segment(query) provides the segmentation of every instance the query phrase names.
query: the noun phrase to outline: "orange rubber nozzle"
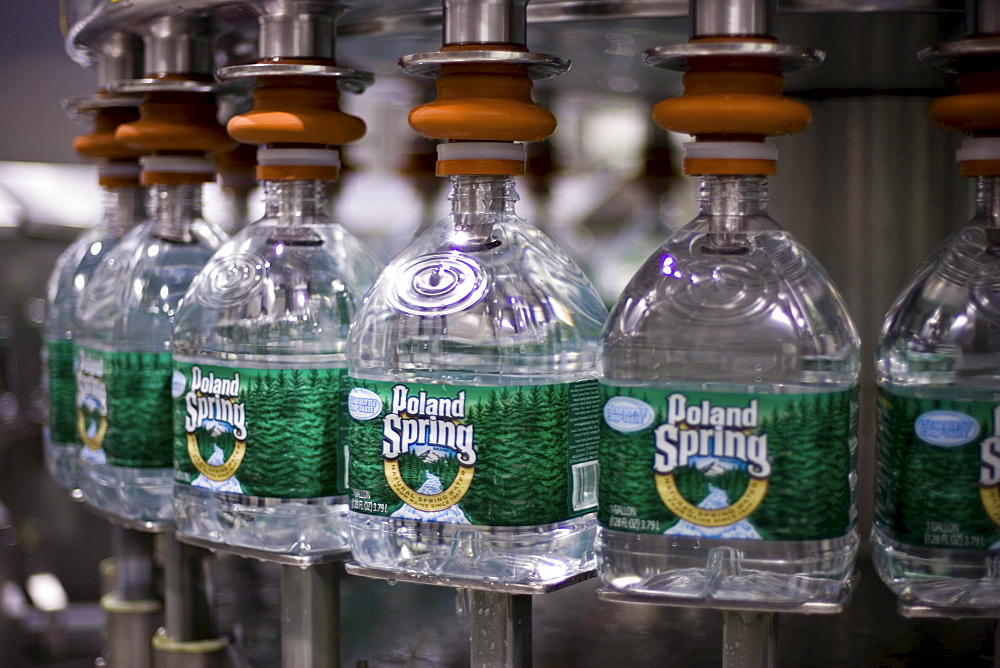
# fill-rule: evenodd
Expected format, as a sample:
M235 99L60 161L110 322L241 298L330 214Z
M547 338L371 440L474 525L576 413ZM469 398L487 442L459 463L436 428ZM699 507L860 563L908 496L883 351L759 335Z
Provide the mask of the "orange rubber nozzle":
M662 101L654 106L653 120L662 128L695 136L704 135L747 135L761 137L796 133L806 129L811 119L811 112L805 105L782 96L782 77L775 64L769 68L765 63L763 69L715 70L693 69L684 75L683 80L685 91L683 96ZM727 66L722 58L715 58L718 67Z
M83 158L89 160L114 161L138 158L143 152L129 147L116 140L115 133L118 127L123 124L135 121L139 118L139 110L134 107L105 107L96 109L93 131L87 134L78 136L73 140L73 150Z
M151 93L140 108L140 120L120 125L115 134L115 139L127 146L145 153L169 152L178 153L208 153L229 148L234 144L216 119L216 106L212 95L169 92Z
M933 100L927 113L931 121L944 129L974 134L1000 131L1000 71L993 70L963 73L959 75L959 94Z
M471 63L444 66L436 83L437 99L413 109L409 115L409 124L414 131L427 138L445 140L523 142L543 141L555 131L556 119L552 113L536 104L531 97L533 84L524 65L492 65ZM477 45L475 49L526 51L524 47L513 45ZM443 46L442 52L470 50L469 46Z
M470 66L465 71L443 74L437 81L438 99L415 108L409 113L409 123L412 129L426 138L479 141L542 141L555 131L556 121L552 113L534 103L530 94L532 82L524 72L502 71L497 66L490 66L491 71L469 72Z
M235 116L228 123L227 130L232 138L242 143L259 145L282 144L306 144L326 146L338 146L352 142L364 136L366 130L365 121L339 110L339 93L334 82L318 82L315 78L303 77L262 78L253 95L253 108L250 112Z

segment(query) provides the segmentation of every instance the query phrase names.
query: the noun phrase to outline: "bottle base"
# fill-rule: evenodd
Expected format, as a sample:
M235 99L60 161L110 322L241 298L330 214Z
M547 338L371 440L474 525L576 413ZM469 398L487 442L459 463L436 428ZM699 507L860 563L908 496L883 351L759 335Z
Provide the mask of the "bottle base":
M174 489L174 517L179 533L213 543L272 553L299 556L311 556L330 553L345 552L349 549L347 520L348 510L346 495L311 499L279 499L220 492L178 483Z
M492 583L541 585L558 583L594 568L593 540L597 522L593 514L550 525L512 527L489 527L388 518L350 512L351 546L355 560L367 568L420 574L442 578L476 579Z
M73 492L78 488L77 475L77 464L79 457L79 451L82 445L78 443L59 443L50 441L46 432L43 438L43 450L46 467L59 486L68 491Z
M596 544L599 576L603 582L616 590L648 596L657 596L724 603L728 601L780 606L813 602L839 600L853 569L859 542L856 530L840 538L817 541L743 541L708 539L688 539L671 536L615 531L599 527Z
M898 596L910 604L922 605L958 614L963 609L973 611L1000 608L1000 552L988 552L984 550L960 550L919 547L895 541L877 528L872 529L871 542L872 559L879 577Z
M77 480L84 501L98 510L112 517L127 521L145 522L170 524L173 520L173 468L136 468L107 465L79 458L77 468Z

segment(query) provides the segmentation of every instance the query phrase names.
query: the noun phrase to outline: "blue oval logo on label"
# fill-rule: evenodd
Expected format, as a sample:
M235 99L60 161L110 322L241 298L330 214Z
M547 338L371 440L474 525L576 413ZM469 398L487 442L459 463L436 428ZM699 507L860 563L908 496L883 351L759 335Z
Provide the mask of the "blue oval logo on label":
M174 369L172 374L171 383L171 394L173 398L178 398L185 394L187 384L187 380L182 371L178 369Z
M370 420L379 416L383 409L383 403L380 397L373 391L363 388L355 388L350 391L348 401L348 406L349 414L354 418L360 420Z
M953 447L967 444L977 437L981 429L979 423L969 415L953 411L931 411L918 417L915 423L916 435L922 440L933 445L947 447Z
M610 428L623 433L628 433L640 431L651 425L655 417L655 412L649 404L635 398L618 396L611 399L606 403L603 412L604 419Z

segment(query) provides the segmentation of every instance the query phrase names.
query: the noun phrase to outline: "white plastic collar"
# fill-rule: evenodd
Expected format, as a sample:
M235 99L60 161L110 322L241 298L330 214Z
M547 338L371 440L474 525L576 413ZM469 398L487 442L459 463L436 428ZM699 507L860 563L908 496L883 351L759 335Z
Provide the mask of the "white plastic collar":
M523 162L527 156L524 144L511 142L458 142L454 143L440 143L437 147L438 161L461 160L498 160Z
M272 148L260 147L257 152L257 160L259 165L281 165L340 167L340 159L338 150L323 148Z
M956 153L956 158L958 162L985 160L996 160L1000 159L1000 137L971 137L963 139L961 147Z
M102 164L98 166L98 173L101 178L137 178L140 174L141 170L138 162L112 162Z
M149 172L170 173L213 174L215 169L212 164L207 158L194 156L149 155L141 157L140 161L143 171Z
M686 159L748 159L774 161L778 161L778 150L774 145L762 142L725 142L705 141L703 142L691 142L683 144Z

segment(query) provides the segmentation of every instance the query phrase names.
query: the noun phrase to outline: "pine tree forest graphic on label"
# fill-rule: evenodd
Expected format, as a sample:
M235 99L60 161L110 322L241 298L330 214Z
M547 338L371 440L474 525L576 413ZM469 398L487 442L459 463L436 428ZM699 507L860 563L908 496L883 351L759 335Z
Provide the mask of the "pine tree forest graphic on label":
M69 444L80 442L77 432L76 397L76 366L75 347L72 341L47 341L45 345L49 404L48 423L50 440L55 443Z
M596 503L596 460L600 409L597 381L518 387L491 387L393 383L350 379L353 387L349 400L350 423L350 478L352 511L404 519L490 526L517 526L551 524L593 511Z
M221 492L271 498L300 499L331 497L346 494L346 433L342 429L346 395L341 380L344 369L269 369L237 368L184 363L177 361L174 374L174 439L175 481Z
M893 539L916 546L953 549L1000 550L1000 423L997 419L998 406L995 402L918 398L902 396L879 388L875 512L875 524Z
M757 395L630 388L601 385L605 416L601 424L599 522L612 530L725 539L776 540L809 540L844 536L853 520L850 474L856 454L856 390L792 395Z
M169 468L171 464L172 423L171 418L170 379L172 364L170 353L141 353L103 352L77 347L77 405L78 433L85 446L80 455L93 462L129 468Z

